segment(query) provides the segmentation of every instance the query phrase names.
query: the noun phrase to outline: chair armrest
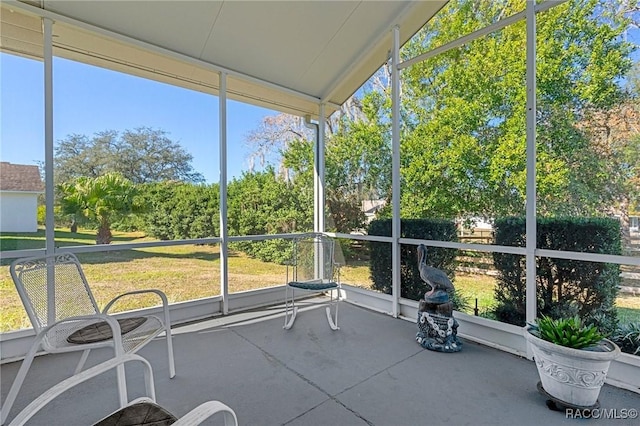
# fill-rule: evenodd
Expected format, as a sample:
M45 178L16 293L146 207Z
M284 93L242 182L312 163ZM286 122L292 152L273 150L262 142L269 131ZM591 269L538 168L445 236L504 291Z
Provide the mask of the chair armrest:
M111 359L88 369L64 380L46 391L24 408L12 421L8 426L22 426L47 404L64 392L83 382L129 361L141 361L144 367L146 390L150 398L155 401L155 394L152 370L149 362L140 356L135 354L126 354Z
M159 296L162 302L163 307L168 307L168 300L164 292L160 290L154 289L145 289L141 290L132 291L121 294L117 296L108 303L102 311L103 314L107 314L109 309L120 299L126 296L148 293L154 293Z
M162 301L162 305L164 317L164 324L165 330L170 331L171 327L171 323L168 303L168 299L163 291L155 289L146 289L142 290L139 290L127 292L117 296L108 303L103 310L103 314L107 314L108 310L120 299L126 296L148 293L153 293L160 297ZM170 332L169 337L170 340Z
M224 415L224 422L225 426L238 426L237 418L234 411L226 405L218 401L208 401L195 408L173 423L174 426L186 426L199 425L206 419L220 412Z

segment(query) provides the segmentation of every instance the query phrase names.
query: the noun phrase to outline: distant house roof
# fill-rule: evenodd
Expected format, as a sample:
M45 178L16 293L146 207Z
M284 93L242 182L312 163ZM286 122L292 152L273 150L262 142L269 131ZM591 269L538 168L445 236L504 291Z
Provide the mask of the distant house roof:
M375 213L386 205L386 200L382 199L379 199L375 200L363 200L362 203L362 211L366 214L375 214Z
M13 191L36 192L44 192L44 185L41 179L38 166L30 165L12 164L8 162L0 162L0 191Z

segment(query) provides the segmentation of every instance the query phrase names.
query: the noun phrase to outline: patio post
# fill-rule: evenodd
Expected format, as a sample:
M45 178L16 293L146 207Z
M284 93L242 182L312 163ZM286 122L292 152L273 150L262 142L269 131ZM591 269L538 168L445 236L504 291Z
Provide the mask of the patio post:
M220 289L222 297L222 311L223 315L228 314L229 307L228 306L229 291L228 286L228 238L227 221L228 217L227 212L227 112L226 108L227 104L227 95L226 90L227 76L227 72L219 72L219 144L220 180L219 184L220 188Z
M54 195L54 180L53 182L54 156L53 125L53 71L52 30L54 22L51 18L42 18L43 30L43 53L44 75L44 108L45 166L45 251L47 255L55 253ZM56 320L55 291L54 275L52 267L48 265L47 282L47 318L48 324L52 324Z
M400 252L400 245L399 241L401 234L400 209L400 142L399 105L400 101L399 66L399 59L400 37L399 28L396 24L393 29L392 66L392 84L391 88L392 94L392 240L392 295L393 299L392 306L392 315L397 318L399 315L399 300L401 295Z
M326 124L325 109L325 103L319 103L319 114L316 139L314 166L315 170L314 177L314 232L325 232L325 205L326 201L325 190L325 128Z
M527 0L526 7L526 83L527 87L526 132L526 216L526 318L527 322L533 322L536 317L536 260L535 256L536 246L536 124L536 18L535 1ZM532 357L531 349L528 344L528 357Z

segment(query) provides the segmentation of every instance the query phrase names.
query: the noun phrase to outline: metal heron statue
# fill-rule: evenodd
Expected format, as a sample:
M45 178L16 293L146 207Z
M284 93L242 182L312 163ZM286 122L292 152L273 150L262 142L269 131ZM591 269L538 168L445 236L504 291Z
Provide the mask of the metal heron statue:
M418 331L416 335L416 341L423 347L427 349L446 353L457 352L462 349L462 343L457 337L458 324L453 315L453 303L450 299L450 294L454 293L454 286L446 274L442 270L426 265L427 249L425 245L421 244L418 247L418 266L421 278L425 282L431 287L429 291L425 293L424 298L419 300L418 307Z
M426 264L427 248L423 243L418 246L418 265L421 278L424 281L431 287L431 290L425 294L424 302L431 303L441 303L448 300L448 294L454 292L454 286L446 274L441 270L430 266Z

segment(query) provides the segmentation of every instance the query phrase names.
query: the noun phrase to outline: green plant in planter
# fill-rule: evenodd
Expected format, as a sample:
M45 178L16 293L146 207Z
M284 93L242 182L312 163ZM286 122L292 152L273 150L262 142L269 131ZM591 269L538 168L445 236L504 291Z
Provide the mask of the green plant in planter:
M623 352L635 355L640 355L640 323L627 323L619 326L611 336L610 339L620 347Z
M603 336L594 325L584 325L578 316L571 317L567 318L553 319L547 316L543 316L537 321L537 325L532 328L533 333L542 339L561 346L577 349L581 349L596 345L603 339Z
M562 406L587 408L594 407L612 361L620 355L620 348L602 335L595 325L584 325L579 316L556 319L544 316L537 320L537 325L531 325L524 330L524 337L530 344L540 379L538 387L544 394L552 397L555 402L559 402Z

